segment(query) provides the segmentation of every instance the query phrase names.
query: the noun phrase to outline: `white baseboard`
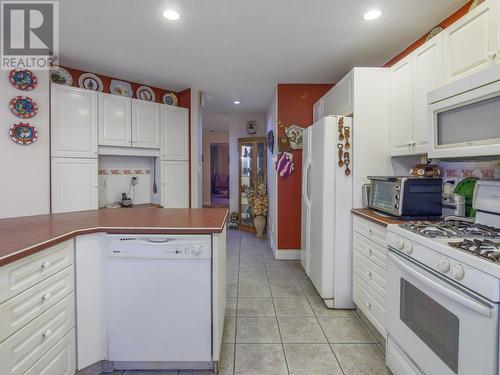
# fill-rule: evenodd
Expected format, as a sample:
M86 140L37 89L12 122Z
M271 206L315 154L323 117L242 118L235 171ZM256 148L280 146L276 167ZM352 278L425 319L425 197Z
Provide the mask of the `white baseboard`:
M280 260L300 260L301 258L301 251L299 250L292 250L294 249L286 250L276 249L275 251L273 248L273 251L275 259Z

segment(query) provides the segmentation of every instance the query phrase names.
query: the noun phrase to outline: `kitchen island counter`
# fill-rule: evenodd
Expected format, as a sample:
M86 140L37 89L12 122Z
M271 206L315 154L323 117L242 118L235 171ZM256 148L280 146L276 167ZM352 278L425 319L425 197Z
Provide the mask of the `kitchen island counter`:
M58 214L53 214L0 219L0 266L13 262L71 238L80 235L100 232L122 234L203 234L222 233L227 219L228 210L220 208L190 209L164 209L136 208L132 210L120 209L95 210Z

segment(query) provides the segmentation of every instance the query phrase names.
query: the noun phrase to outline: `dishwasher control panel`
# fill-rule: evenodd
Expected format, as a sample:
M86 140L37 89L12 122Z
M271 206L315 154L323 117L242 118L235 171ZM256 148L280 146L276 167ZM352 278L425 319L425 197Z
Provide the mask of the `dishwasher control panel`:
M107 235L107 252L109 257L118 258L162 259L211 259L211 236L207 235L188 236L178 235Z

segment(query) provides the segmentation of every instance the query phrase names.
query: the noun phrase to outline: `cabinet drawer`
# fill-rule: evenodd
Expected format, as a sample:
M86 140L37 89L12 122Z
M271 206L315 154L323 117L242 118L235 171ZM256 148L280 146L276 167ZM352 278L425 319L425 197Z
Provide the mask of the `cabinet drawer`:
M365 315L381 334L384 337L386 337L385 324L385 305L382 305L375 300L372 296L373 292L369 286L365 283L355 274L353 276L353 298L356 305Z
M358 251L354 250L353 258L354 272L378 294L377 298L380 298L380 302L385 301L385 286L386 282L385 275L385 271L380 268L376 264L365 257L360 253Z
M356 233L354 233L353 238L353 249L358 251L367 258L372 261L381 268L385 271L386 267L387 249L378 245L376 242L370 241Z
M76 370L75 345L75 335L74 330L72 330L56 344L37 362L24 374L26 375L74 375Z
M49 309L74 290L74 273L73 266L69 266L63 270L25 291L12 298L0 305L0 342L1 342L35 318Z
M0 303L24 291L43 280L67 267L73 263L73 239L68 241L58 244L47 249L2 267L0 267Z
M367 220L354 216L353 219L353 228L354 232L358 233L382 246L385 247L386 245L387 230L382 226L373 223Z
M0 362L2 365L2 375L19 375L23 374L32 366L74 327L74 294L72 293L61 301L0 344Z

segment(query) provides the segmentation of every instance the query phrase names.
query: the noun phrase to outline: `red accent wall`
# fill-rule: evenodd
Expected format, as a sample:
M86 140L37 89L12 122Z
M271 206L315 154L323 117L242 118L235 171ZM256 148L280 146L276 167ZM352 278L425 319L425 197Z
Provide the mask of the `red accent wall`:
M427 33L414 43L400 53L385 64L384 67L390 67L408 55L419 47L425 43L428 33ZM435 27L440 26L446 28L462 17L467 14L469 8L473 0L469 2L453 14Z
M284 179L278 177L277 191L278 201L277 209L278 241L278 249L300 249L301 245L301 201L302 167L302 151L293 151L295 170L291 175ZM313 119L312 108L315 102L319 100L322 96L332 88L334 84L278 84L277 91L277 118L285 127L294 124L304 127L311 126ZM278 127L277 131L278 141L285 136L284 130Z

